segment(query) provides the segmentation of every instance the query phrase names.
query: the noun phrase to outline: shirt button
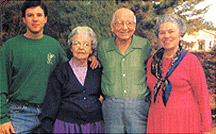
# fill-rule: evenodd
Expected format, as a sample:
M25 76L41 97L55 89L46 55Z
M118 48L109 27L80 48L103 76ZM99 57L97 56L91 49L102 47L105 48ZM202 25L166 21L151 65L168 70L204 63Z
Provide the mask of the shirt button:
M86 100L86 97L85 97L82 99Z
M125 61L125 59L122 59L122 61Z
M156 102L159 104L159 101Z
M125 95L127 92L125 89L124 91Z
M123 78L124 77L127 75L123 74Z

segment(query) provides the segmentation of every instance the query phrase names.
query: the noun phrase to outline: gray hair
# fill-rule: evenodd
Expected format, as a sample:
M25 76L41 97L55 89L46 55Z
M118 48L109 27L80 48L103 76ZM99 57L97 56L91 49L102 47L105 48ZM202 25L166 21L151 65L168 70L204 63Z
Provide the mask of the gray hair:
M89 27L87 26L79 26L75 28L74 28L70 34L69 33L68 40L68 45L71 47L73 41L75 36L79 34L88 34L90 38L91 42L91 49L94 50L96 49L97 45L97 41L95 32Z
M116 15L116 11L113 15L112 19L112 23L115 23ZM134 17L134 23L136 23L136 17L134 13L134 12L129 9L127 10L130 10ZM127 9L126 7L125 9Z
M155 31L154 31L157 37L158 37L159 33L159 29L162 23L169 22L171 22L176 23L179 29L179 31L182 38L185 34L187 30L187 29L183 20L184 19L181 19L178 15L172 14L166 14L162 16L161 17L159 20L157 20L155 27Z

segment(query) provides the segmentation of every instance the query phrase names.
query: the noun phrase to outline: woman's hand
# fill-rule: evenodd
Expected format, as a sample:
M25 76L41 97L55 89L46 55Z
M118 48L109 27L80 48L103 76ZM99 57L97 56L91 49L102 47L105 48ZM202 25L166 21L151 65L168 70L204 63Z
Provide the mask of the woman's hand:
M99 62L95 56L94 55L88 58L90 59L87 60L91 61L90 67L93 69L97 68L99 65L99 69L101 66Z

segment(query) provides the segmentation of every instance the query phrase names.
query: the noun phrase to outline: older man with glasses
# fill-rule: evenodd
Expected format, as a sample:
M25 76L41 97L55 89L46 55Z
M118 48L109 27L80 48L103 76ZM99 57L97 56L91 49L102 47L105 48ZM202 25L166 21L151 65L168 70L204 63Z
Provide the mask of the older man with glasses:
M116 35L112 38L103 40L99 43L98 52L98 57L103 67L102 80L102 91L105 96L102 104L103 116L105 124L105 133L145 133L150 102L150 98L149 96L150 92L146 85L146 62L151 54L151 48L150 44L148 40L134 35L136 24L136 18L133 12L126 8L120 8L114 13L113 18L111 24L110 22L112 32Z

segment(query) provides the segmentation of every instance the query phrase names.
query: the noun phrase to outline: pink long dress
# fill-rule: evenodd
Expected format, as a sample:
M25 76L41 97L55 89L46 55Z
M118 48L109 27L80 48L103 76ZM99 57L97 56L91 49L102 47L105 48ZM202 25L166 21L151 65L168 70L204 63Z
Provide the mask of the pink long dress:
M172 84L172 90L166 106L164 106L162 99L162 94L161 89L157 96L155 103L154 104L153 97L153 92L155 84L157 80L156 77L151 74L151 66L152 56L149 60L147 64L147 84L151 91L152 95L151 101L151 105L149 111L148 121L147 126L147 133L194 133L207 132L211 131L211 113L208 93L205 75L201 65L197 58L192 53L188 53L180 63L174 71L169 78ZM163 58L163 76L165 76L168 70L169 63L171 62L171 58Z

